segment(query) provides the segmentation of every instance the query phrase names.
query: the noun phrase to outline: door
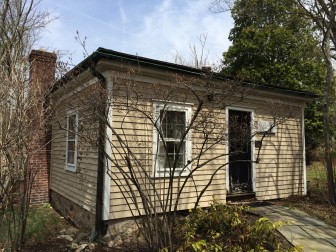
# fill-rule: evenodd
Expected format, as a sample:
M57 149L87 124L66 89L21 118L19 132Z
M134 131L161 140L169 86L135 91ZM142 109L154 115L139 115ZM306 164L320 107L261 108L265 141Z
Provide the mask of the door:
M245 111L229 109L228 112L228 118L229 126L228 124L229 142L229 190L228 194L238 194L252 192L252 175L251 152L251 111Z

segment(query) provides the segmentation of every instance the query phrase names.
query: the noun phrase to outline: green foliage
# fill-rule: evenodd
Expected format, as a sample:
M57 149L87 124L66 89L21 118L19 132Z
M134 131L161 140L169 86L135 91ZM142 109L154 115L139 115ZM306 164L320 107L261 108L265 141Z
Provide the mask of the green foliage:
M51 236L59 234L60 229L64 226L61 218L59 214L54 211L49 204L45 204L41 206L34 206L29 208L27 219L27 223L24 236L24 243L27 245L33 245L37 243L46 241ZM10 241L10 232L6 231L10 228L14 231L14 226L13 222L9 222L4 219L0 224L0 250L4 248L4 251L14 251ZM16 215L12 218L18 218L20 213L16 207L13 211ZM7 210L9 215L13 212L8 210Z
M196 252L207 251L295 251L295 249L285 250L277 240L274 234L275 229L284 224L281 222L272 223L266 218L262 218L255 220L251 215L247 214L248 207L236 206L230 206L213 202L208 210L198 209L189 216L187 218L181 229L185 236L185 242L180 250L183 251L192 251Z
M307 161L309 162L313 160L318 160L323 158L316 155L316 151L320 146L322 142L323 132L323 118L322 105L317 101L316 101L309 104L308 105L305 110L305 135L306 135L305 139L307 156Z
M314 35L313 27L308 19L307 20L303 14L301 9L295 1L289 0L280 1L274 0L236 0L232 11L232 15L235 22L235 27L231 30L229 38L232 42L232 46L224 54L224 68L223 72L230 75L237 76L254 81L275 85L309 91L320 92L319 88L324 78L324 71L323 56L318 46L318 42Z
M308 166L307 169L307 180L311 182L315 182L318 181L325 184L327 183L327 179L325 167L323 163L321 162L314 162Z
M312 162L307 168L307 180L309 181L308 186L308 190L309 194L318 195L321 199L326 197L327 193L327 177L325 165L321 162Z
M29 212L27 220L27 225L25 234L24 238L26 242L32 243L39 242L44 240L50 236L58 232L61 226L60 216L56 213L54 211L48 204L43 205L45 206L39 207L32 207Z

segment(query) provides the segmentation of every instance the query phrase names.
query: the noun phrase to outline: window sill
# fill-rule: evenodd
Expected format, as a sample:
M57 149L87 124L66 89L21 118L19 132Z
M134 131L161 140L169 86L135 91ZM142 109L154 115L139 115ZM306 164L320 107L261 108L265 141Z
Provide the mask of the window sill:
M66 165L65 170L67 171L74 172L75 174L76 170L76 166L74 165L68 165L70 164Z
M170 177L170 176L168 173L167 175L161 174L155 174L150 177L153 179L169 179ZM171 177L174 178L183 178L188 177L190 173L184 173L180 175L179 174L175 174Z

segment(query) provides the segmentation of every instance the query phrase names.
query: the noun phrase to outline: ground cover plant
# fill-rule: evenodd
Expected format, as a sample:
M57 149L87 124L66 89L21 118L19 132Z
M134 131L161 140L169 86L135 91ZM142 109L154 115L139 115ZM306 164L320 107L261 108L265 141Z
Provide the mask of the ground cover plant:
M214 201L209 208L203 209L199 208L180 219L180 223L175 230L174 250L179 251L283 251L297 251L283 243L275 229L283 224L282 222L272 223L266 218L261 218L249 212L249 207L224 205ZM33 207L28 217L28 223L25 238L25 245L22 251L60 251L71 247L63 240L57 239L62 229L72 226L67 223L48 205L43 207ZM109 251L108 245L97 245L94 251ZM132 251L137 251L137 244L128 244L124 248L133 248ZM113 251L129 251L121 248L113 248ZM163 248L162 251L168 251Z
M67 221L56 212L54 210L49 204L46 204L41 206L32 206L30 207L27 219L27 223L23 241L24 245L23 251L49 251L48 248L53 248L53 244L62 229L66 228L71 226ZM0 249L4 249L4 251L10 250L8 236L8 227L5 222L0 227L0 233L3 235L0 235Z
M31 244L35 244L43 241L55 235L58 235L59 231L63 228L65 220L57 213L53 210L49 204L37 207L32 207L30 210L27 221L27 226L25 236L26 243Z
M180 226L178 231L184 233L184 241L177 251L297 251L296 248L287 247L284 243L283 245L276 232L276 228L286 224L282 222L271 223L266 217L258 217L250 213L248 207L244 206L235 206L223 204L214 201L208 209L198 209L187 217L184 223Z

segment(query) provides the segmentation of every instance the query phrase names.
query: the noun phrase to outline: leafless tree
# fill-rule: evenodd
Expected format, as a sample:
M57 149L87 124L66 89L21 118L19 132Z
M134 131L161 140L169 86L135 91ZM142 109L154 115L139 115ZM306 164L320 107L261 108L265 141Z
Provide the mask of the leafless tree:
M324 118L324 152L326 165L329 196L329 200L332 204L336 203L334 172L333 170L332 155L334 148L332 129L332 119L335 108L334 98L335 100L335 89L334 66L336 43L336 2L332 0L296 0L306 12L309 17L311 18L318 28L321 36L321 47L324 54L324 59L326 67L326 77L324 89L324 112L323 110Z
M43 28L50 22L49 13L40 11L38 1L30 0L5 0L0 3L0 97L0 234L0 246L13 251L18 251L21 247L23 241L30 198L31 185L34 177L34 171L28 168L29 158L31 154L31 144L35 142L38 137L36 133L43 124L43 95L41 98L40 88L38 84L33 88L30 88L28 78L29 68L28 55L32 47L38 36L39 31Z
M232 9L234 2L234 0L214 0L210 3L209 10L215 13L219 13L229 11Z
M201 34L198 38L198 45L189 45L190 52L189 57L192 59L189 59L180 52L176 51L174 57L174 63L192 67L199 69L208 69L211 71L215 72L217 71L219 67L214 64L210 64L208 57L209 51L208 51L206 46L207 40L207 34Z
M110 142L112 149L119 150L109 160L114 168L109 168L109 173L112 179L125 194L124 196L131 210L135 204L137 209L132 211L134 216L141 216L139 226L149 247L156 249L166 247L173 251L173 231L177 222L177 212L185 193L190 192L188 186L193 185L195 196L193 209L195 210L211 185L231 162L239 162L239 160L230 161L228 157L235 153L215 152L220 148L228 144L227 124L218 118L218 110L224 110L225 107L241 102L247 94L247 90L239 88L228 80L225 91L217 84L206 77L203 81L199 79L184 81L168 91L163 93L159 99L163 101L159 117L155 116L152 111L144 109L140 104L143 99L133 84L128 85L127 100L121 100L114 96L111 101L113 110L125 111L125 120L129 114L137 117L141 116L145 118L158 134L157 142L162 142L161 146L157 145L155 153L161 152L155 160L159 163L162 158L169 171L162 174L157 174L153 176L153 172L146 167L146 163L141 162L142 158L137 155L137 147L130 144L130 140L122 124L119 131L112 125L108 126L113 133L118 139L118 143ZM186 163L177 158L171 159L171 151L166 134L165 119L169 114L172 99L178 99L179 94L186 97L180 97L180 102L187 102L190 98L194 100L194 106L192 115L186 123L186 127L180 132L177 141L175 157L185 153L185 141L190 137L191 132L195 141L192 146L193 154ZM237 131L236 138L240 145L235 151L237 155L248 144L256 132L254 128L252 133L245 129L241 122L230 124ZM211 173L204 185L199 185L195 178L211 166ZM280 117L274 116L271 128L285 121L286 115L280 121ZM204 97L205 93L215 94L214 100L209 103L208 96ZM231 98L239 91L240 97L235 100ZM216 165L212 164L221 160L228 160ZM241 162L255 162L251 160L240 160ZM197 90L197 85L201 86L203 90ZM121 161L118 155L123 156ZM123 181L129 181L126 185ZM150 158L155 154L151 153ZM180 87L183 82L184 87ZM122 176L118 176L118 171ZM121 145L122 149L117 147Z

